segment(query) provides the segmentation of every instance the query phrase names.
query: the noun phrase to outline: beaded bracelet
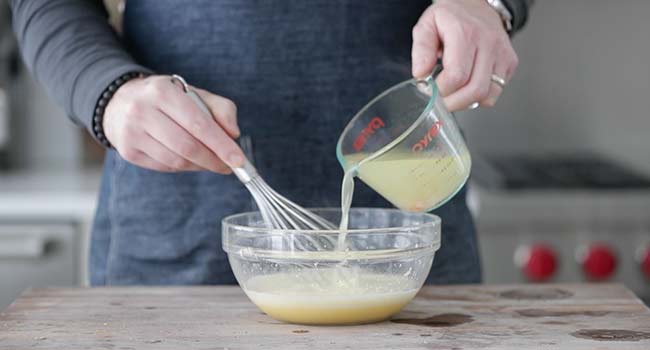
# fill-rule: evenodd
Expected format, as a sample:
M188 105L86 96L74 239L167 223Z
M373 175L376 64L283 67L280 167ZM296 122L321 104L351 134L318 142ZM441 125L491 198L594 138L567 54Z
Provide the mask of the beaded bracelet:
M92 121L92 129L95 137L104 147L111 148L112 146L105 134L103 128L103 119L105 108L117 89L130 80L136 78L145 76L145 74L140 72L130 72L125 74L124 74L116 79L104 90L96 104Z

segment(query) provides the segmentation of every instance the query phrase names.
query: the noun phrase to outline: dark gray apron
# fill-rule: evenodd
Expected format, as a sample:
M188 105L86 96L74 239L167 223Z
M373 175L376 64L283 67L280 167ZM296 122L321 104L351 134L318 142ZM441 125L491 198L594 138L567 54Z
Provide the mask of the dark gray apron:
M124 36L129 49L138 62L162 74L180 74L190 83L231 99L237 102L239 122L243 134L252 138L255 164L272 188L304 206L339 206L342 171L334 155L337 137L349 119L371 98L390 86L410 76L411 29L430 1L374 0L201 0L187 1L165 0L127 1L124 23ZM108 152L98 210L93 231L90 262L91 284L224 284L236 283L221 245L220 220L227 215L252 209L251 197L234 176L223 176L206 172L169 174L150 171L127 163L114 152ZM465 191L461 191L452 201L434 212L443 219L442 247L436 256L428 281L438 283L467 283L480 281L480 269L474 227L465 202ZM358 181L353 206L391 206L383 199Z

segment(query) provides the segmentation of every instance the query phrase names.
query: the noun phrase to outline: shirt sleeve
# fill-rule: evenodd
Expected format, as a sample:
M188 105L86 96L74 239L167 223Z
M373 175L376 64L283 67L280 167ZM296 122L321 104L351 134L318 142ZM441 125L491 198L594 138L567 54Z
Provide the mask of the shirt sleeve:
M511 13L513 18L512 21L513 33L518 31L522 29L528 20L529 12L535 0L503 0L504 5L506 6Z
M92 121L95 106L102 93L111 83L122 75L129 72L138 72L151 73L148 69L136 63L126 50L108 23L107 13L101 1L79 0L11 0L13 27L24 61L38 82L42 84L50 95L76 124L87 128L94 138Z

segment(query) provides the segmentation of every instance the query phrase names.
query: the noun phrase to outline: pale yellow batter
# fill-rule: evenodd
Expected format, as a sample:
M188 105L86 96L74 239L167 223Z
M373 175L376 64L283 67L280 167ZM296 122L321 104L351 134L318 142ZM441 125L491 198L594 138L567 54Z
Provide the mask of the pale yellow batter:
M368 323L384 320L401 310L416 294L419 286L415 286L412 280L400 275L387 275L358 272L353 273L338 271L336 267L331 269L307 270L299 272L257 276L250 279L245 285L244 290L251 300L263 311L275 319L291 323L332 325Z
M464 183L470 172L471 161L468 151L456 157L447 156L437 157L433 155L429 157L414 157L410 154L386 154L372 160L361 162L357 170L357 176L364 182L400 209L415 212L422 212L437 207L456 192ZM364 156L356 153L350 160L351 165Z

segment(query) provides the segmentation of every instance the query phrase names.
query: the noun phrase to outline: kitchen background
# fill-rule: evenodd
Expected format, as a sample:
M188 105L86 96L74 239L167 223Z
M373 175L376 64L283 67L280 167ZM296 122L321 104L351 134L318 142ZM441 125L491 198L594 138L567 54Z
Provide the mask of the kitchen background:
M650 114L647 107L650 94L650 1L644 0L605 1L601 0L546 0L536 2L528 27L513 40L520 58L520 67L495 109L457 113L474 156L471 202L479 230L485 281L491 283L530 281L571 282L622 282L650 302L650 136ZM85 255L100 173L101 150L78 129L71 124L21 66L12 37L6 3L0 3L0 309L4 308L27 286L75 285L85 283Z

